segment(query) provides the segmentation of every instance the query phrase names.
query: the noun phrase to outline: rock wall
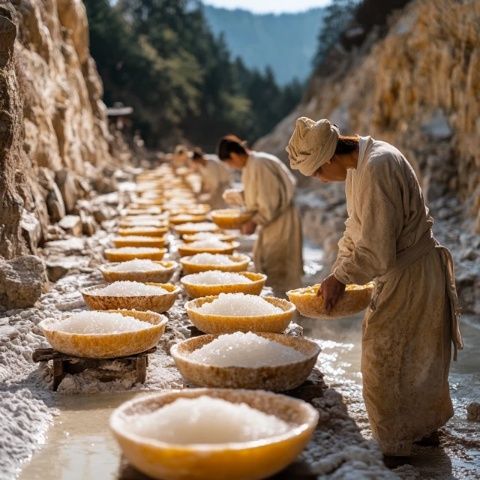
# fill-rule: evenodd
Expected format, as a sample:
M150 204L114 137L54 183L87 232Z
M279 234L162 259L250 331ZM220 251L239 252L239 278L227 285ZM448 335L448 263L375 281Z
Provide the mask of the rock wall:
M17 0L0 4L0 256L8 258L35 251L37 246L47 238L49 224L76 210L77 200L88 195L90 188L89 181L101 177L102 169L113 162L109 150L109 136L106 119L106 109L102 101L102 86L93 59L89 56L87 16L81 0Z
M393 16L387 36L379 40L370 37L362 47L339 58L337 67L324 76L320 70L313 75L303 102L268 135L254 145L286 158L284 150L292 131L296 117L306 115L316 119L329 118L339 126L343 133L367 134L393 143L405 153L418 172L430 206L438 222L435 233L458 253L456 263L474 262L479 258L480 206L480 49L480 0L453 2L449 0L416 0ZM343 228L343 186L333 185L326 186L306 181L300 201L303 210L306 238L323 244L329 261L336 255L336 242ZM468 275L468 309L480 310L480 285L477 261L476 281Z

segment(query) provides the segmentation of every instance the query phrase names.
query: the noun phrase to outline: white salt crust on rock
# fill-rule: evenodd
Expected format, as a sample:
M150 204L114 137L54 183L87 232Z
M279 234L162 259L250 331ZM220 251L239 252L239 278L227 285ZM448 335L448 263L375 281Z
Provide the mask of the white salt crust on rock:
M228 316L253 316L277 314L282 313L283 310L271 304L259 296L240 293L221 293L219 297L211 302L205 303L195 311L205 314Z
M166 268L160 264L148 259L137 259L133 260L118 263L118 264L111 267L107 265L106 268L111 271L118 272L137 272L156 271L160 271Z
M199 285L215 285L238 284L245 284L253 282L248 278L244 276L237 273L232 273L215 270L209 270L209 271L188 275L182 278L184 281L192 284Z
M202 253L193 255L189 260L189 263L200 265L230 265L234 263L227 255L220 254Z
M111 334L116 333L137 331L151 327L151 323L142 321L130 316L125 316L118 313L90 311L86 311L73 314L64 320L56 322L50 326L53 329L65 332L79 334Z
M238 404L219 399L206 396L201 396L193 399L178 399L154 412L143 415L139 415L132 420L131 427L136 434L164 442L186 445L191 444L214 444L234 442L246 442L270 437L286 433L289 429L288 423L272 415L268 415L243 403Z
M251 332L246 333L238 332L230 334L221 335L211 342L196 350L190 354L190 359L199 363L221 367L241 367L254 368L268 366L278 366L297 362L305 360L305 355L291 347L286 346L271 340L259 336Z
M155 286L133 281L117 281L98 289L89 291L89 295L106 296L132 297L137 296L145 296L160 295L170 293L161 287Z

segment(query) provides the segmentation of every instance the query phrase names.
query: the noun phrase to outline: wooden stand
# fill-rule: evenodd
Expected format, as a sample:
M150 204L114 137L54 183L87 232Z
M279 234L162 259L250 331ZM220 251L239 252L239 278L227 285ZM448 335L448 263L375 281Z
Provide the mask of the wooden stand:
M156 350L156 346L151 349L137 354L124 357L111 358L107 359L98 359L78 357L73 356L59 352L51 348L41 348L34 351L32 358L34 362L46 362L52 359L53 365L53 389L55 392L66 374L76 374L82 372L87 369L101 369L100 380L107 382L118 378L118 371L112 369L108 370L108 362L114 361L123 363L130 366L136 370L136 381L139 383L144 383L146 378L146 368L148 364L148 354L152 353Z

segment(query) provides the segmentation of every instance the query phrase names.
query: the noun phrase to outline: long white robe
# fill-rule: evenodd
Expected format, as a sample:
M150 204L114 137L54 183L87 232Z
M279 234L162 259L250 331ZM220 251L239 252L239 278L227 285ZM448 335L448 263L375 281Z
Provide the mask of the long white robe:
M246 165L242 172L242 180L244 191L245 209L256 212L252 220L259 225L258 236L254 249L254 260L256 268L268 276L267 284L273 288L275 295L284 295L287 290L301 286L301 276L303 272L302 243L302 234L300 214L294 204L294 197L296 181L292 174L282 162L275 156L261 152L251 152Z
M231 173L226 165L214 155L204 155L207 164L198 166L202 181L202 191L209 194L208 202L213 209L218 209L225 208L226 204L222 197L223 192L230 187L232 179Z
M376 280L376 291L363 323L362 356L363 394L372 430L384 453L388 455L409 455L413 442L429 434L447 422L453 413L449 391L448 378L452 340L456 349L463 347L458 327L456 294L453 277L453 266L449 252L438 245L431 235L432 219L429 215L418 181L412 168L402 154L393 145L361 136L357 168L348 171L345 188L346 192L348 216L345 233L339 244L339 253L332 273L343 283L364 284L372 280Z

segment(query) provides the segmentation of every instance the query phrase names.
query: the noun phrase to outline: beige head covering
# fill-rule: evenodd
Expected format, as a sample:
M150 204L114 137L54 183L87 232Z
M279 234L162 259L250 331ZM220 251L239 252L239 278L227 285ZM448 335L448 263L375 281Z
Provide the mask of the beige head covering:
M326 119L315 121L307 117L301 117L296 120L295 129L286 148L289 156L291 168L299 170L304 176L312 176L321 166L330 161L334 154L339 136L339 130Z

